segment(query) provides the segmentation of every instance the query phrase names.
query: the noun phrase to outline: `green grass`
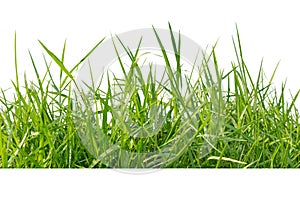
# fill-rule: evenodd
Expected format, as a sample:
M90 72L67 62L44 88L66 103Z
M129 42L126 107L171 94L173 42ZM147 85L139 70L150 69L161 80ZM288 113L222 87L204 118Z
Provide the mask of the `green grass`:
M15 36L15 65L16 77L10 90L1 89L0 102L0 167L5 168L86 168L119 167L159 167L182 168L298 168L300 164L300 139L299 112L296 106L299 91L293 97L289 104L286 100L285 83L280 90L275 90L272 84L277 66L267 81L261 65L256 78L251 75L244 60L238 31L233 41L236 57L229 72L220 71L218 65L214 45L203 64L203 75L194 81L182 73L180 55L180 39L176 42L170 25L169 27L177 66L172 66L159 35L155 34L161 47L161 56L165 62L166 70L164 75L168 82L168 87L162 81L155 81L155 66L151 67L151 72L146 78L141 75L143 55L126 48L121 40L115 41L123 45L131 62L128 72L116 50L124 76L122 80L112 75L107 77L108 90L104 91L96 83L90 87L89 97L84 93L82 103L77 106L73 92L75 87L74 76L79 66L97 46L101 45L102 40L83 58L73 67L69 68L64 65L66 43L60 56L54 54L40 41L43 48L51 59L51 63L44 57L46 73L41 75L37 70L44 66L36 66L33 56L29 53L36 76L36 81L28 81L25 75L22 83L19 77ZM208 60L212 61L217 73L217 81L213 81L211 72L208 67ZM59 81L55 80L50 69L53 64L60 68ZM185 94L180 89L183 84L188 86ZM156 152L149 158L145 157L145 152ZM14 94L13 100L7 98L8 94ZM222 83L228 83L228 88L222 88ZM158 131L156 135L150 135L154 131ZM118 146L108 146L109 142ZM93 103L98 106L92 109ZM210 125L216 125L215 129ZM137 127L142 127L137 131Z

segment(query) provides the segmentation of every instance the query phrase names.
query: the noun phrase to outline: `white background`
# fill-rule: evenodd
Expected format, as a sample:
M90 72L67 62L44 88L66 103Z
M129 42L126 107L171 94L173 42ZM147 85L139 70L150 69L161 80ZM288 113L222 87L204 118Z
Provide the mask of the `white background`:
M44 1L38 0L12 0L8 1L0 0L0 87L4 89L11 86L10 79L14 78L13 40L15 30L17 34L17 47L19 68L21 76L26 69L28 77L32 76L32 69L28 53L28 48L32 53L40 70L45 70L42 64L42 49L37 40L43 41L48 48L59 55L61 52L64 40L67 39L66 65L70 67L75 64L101 39L105 36L109 37L110 33L119 33L133 29L142 28L148 28L153 25L158 28L167 28L168 20L172 24L173 30L177 30L194 40L204 48L208 45L212 45L219 39L216 51L220 67L226 69L230 69L230 62L235 60L231 37L235 34L235 23L237 23L240 32L246 63L255 75L259 67L260 61L264 57L264 69L269 78L278 61L282 60L274 82L278 88L281 82L288 80L287 87L295 94L300 88L299 80L300 64L299 60L300 34L299 22L300 16L299 7L296 0L269 1L265 0L255 1L213 0L199 1L186 0L182 1L158 0L143 1L139 0L109 1L75 0L71 1L55 0ZM207 188L215 188L216 191L210 189L211 196L218 195L218 190L213 182ZM176 181L167 181L166 185L170 184L173 189L178 190ZM129 190L134 191L137 183L129 181ZM193 185L193 192L198 191L200 197L203 191ZM116 192L111 195L123 196L113 184ZM72 176L72 182L67 184L76 184L76 179ZM128 175L125 179L140 181L143 179L131 179ZM151 190L155 190L155 179ZM238 192L232 187L232 193ZM222 182L222 186L226 186L226 182ZM179 180L178 184L185 184ZM201 175L198 181L202 182ZM171 187L168 192L173 192ZM121 176L122 181L125 176ZM98 189L93 186L93 190Z
M67 39L67 47L66 64L70 67L80 60L97 42L105 36L109 37L111 33L119 33L138 28L149 28L153 25L159 28L166 28L169 20L175 30L179 30L205 48L207 45L211 46L219 39L216 51L221 68L230 69L230 62L235 59L231 37L235 34L235 23L237 23L240 32L246 63L255 76L261 60L264 57L264 71L270 77L277 63L281 61L275 81L277 86L288 79L288 86L294 94L299 90L299 81L298 77L300 66L298 59L299 58L300 34L299 22L300 16L299 7L296 1L289 0L285 1L242 1L234 0L226 1L216 0L204 1L200 0L196 1L189 0L181 1L158 0L144 1L133 0L119 1L115 0L107 1L78 0L72 1L53 0L49 1L28 0L24 1L19 0L1 1L0 6L0 72L1 88L11 87L10 79L14 78L13 42L14 32L17 31L17 45L20 73L27 71L27 77L31 75L32 68L28 54L28 49L31 51L37 63L42 63L42 49L38 42L39 39L56 54L60 55L64 40ZM45 65L38 66L42 71Z

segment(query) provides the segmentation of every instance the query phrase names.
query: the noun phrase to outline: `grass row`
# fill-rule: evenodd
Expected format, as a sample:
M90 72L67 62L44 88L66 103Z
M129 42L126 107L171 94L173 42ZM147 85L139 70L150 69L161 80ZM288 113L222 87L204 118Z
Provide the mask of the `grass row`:
M193 83L189 79L185 79L189 92L185 95L179 91L184 77L180 71L180 41L175 41L171 26L169 26L177 66L172 68L162 42L155 31L166 65L166 77L169 81L169 87L165 87L161 82L155 82L155 77L149 76L145 79L141 76L140 70L142 65L137 62L140 58L138 52L132 52L119 40L126 50L131 62L130 72L124 72L124 79L118 79L114 77L108 77L108 85L117 85L121 93L109 87L107 91L102 91L97 87L91 86L92 100L100 105L96 110L89 109L79 113L74 103L73 87L75 73L78 67L103 40L98 43L78 64L71 68L65 67L64 62L66 47L65 43L61 55L57 56L42 43L40 43L52 61L48 62L44 55L46 73L42 75L38 73L40 66L36 66L33 56L29 53L36 76L36 81L29 81L24 76L24 83L19 81L15 39L15 59L16 78L12 83L12 88L7 91L1 89L0 102L0 167L5 168L84 168L119 167L159 167L182 168L298 168L300 164L300 139L299 112L296 105L299 91L295 95L289 104L285 99L285 83L280 90L275 90L272 85L277 66L268 82L265 77L261 64L257 77L253 77L249 72L244 59L238 31L233 41L236 57L229 72L225 73L220 71L215 53L215 45L209 57L217 71L217 87L215 93L211 93L212 86L208 84L201 77ZM152 155L164 161L162 166L152 160L143 165L139 162L145 152L159 152ZM147 125L140 132L145 133L147 137L142 138L134 135L135 126L129 128L128 124L139 126ZM50 68L53 63L60 67L60 80L56 82ZM217 117L222 117L220 129L214 130L208 129ZM222 116L215 115L212 109L216 109L215 100L222 102ZM102 146L105 139L114 144L118 144L119 148ZM213 143L206 143L206 133L213 133ZM171 97L164 102L159 96L164 92ZM221 92L221 83L227 83L228 87ZM149 136L150 132L159 128L158 134ZM7 98L9 92L14 94L13 101ZM205 72L206 81L210 79L210 73ZM162 156L167 148L169 157ZM110 153L103 154L103 150L108 148ZM92 137L87 137L88 129L92 133ZM85 101L86 105L90 105L92 101ZM151 129L150 125L155 123L156 127ZM124 68L120 59L120 67ZM124 156L127 163L123 164ZM204 68L209 63L205 61ZM93 114L96 118L90 119ZM113 103L118 100L118 104ZM207 151L204 147L209 147ZM113 118L109 119L110 114Z

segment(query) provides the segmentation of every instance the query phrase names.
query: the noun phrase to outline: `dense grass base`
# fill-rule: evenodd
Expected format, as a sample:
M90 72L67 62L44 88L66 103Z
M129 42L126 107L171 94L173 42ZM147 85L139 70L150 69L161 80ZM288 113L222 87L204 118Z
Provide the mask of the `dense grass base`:
M250 74L243 58L240 39L237 30L237 38L233 40L237 61L232 63L232 70L227 73L218 72L221 82L228 83L228 88L223 88L224 116L224 122L221 131L211 149L210 153L204 156L200 156L201 146L203 142L200 128L187 149L166 166L172 168L298 168L300 164L300 139L299 112L295 105L299 91L293 98L292 102L287 103L285 97L285 84L279 91L271 87L276 68L270 79L266 83L262 65L255 80ZM93 50L73 68L67 69L64 65L64 57L66 45L64 45L63 52L60 59L41 43L48 54L61 70L59 82L54 81L50 68L51 62L44 61L47 71L42 77L38 72L37 68L31 55L32 63L36 73L37 81L30 82L24 77L25 82L19 83L17 60L16 58L16 78L11 89L7 91L1 90L0 100L1 104L0 117L0 167L5 168L95 168L108 167L87 150L78 134L78 125L74 119L74 108L72 90L72 85L74 73L80 64ZM122 132L120 138L115 135L109 135L111 141L116 142L121 141L122 147L134 151L149 151L164 145L172 138L160 136L160 140L136 140ZM165 131L176 135L176 131L178 127L177 121L175 120L164 126ZM218 69L214 46L211 56L217 69ZM7 100L7 93L14 94L14 100ZM138 96L132 98L132 106L136 106ZM115 122L106 122L107 126L113 127ZM169 104L173 110L175 104L173 99ZM132 56L132 63L136 63L136 58ZM149 92L154 91L150 88L143 88ZM175 111L172 111L172 117L176 118ZM133 114L138 117L141 112ZM154 99L155 92L150 95ZM102 40L96 46L101 45ZM209 115L208 109L205 114ZM113 130L106 127L107 130Z

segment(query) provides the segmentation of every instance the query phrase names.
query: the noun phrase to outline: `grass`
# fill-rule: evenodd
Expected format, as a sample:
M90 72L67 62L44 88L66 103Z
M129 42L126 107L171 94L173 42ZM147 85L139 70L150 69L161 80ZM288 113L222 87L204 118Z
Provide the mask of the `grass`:
M33 56L29 53L36 76L36 81L28 81L25 75L22 84L19 78L15 36L15 65L16 77L12 84L12 88L8 90L1 89L0 105L0 167L5 168L88 168L123 167L157 167L180 168L298 168L300 164L300 139L299 112L296 106L299 90L288 104L286 100L284 83L280 90L275 90L272 85L277 66L267 82L261 64L257 77L251 75L244 60L238 29L233 41L237 61L232 62L232 69L225 73L219 69L214 46L202 64L202 75L195 80L181 72L180 47L180 38L176 42L171 26L169 26L175 57L176 66L172 66L171 58L167 54L158 34L153 29L161 48L161 56L165 62L164 78L156 82L155 66L150 65L150 74L146 77L142 76L141 70L144 66L143 57L147 55L128 49L119 38L116 42L122 44L131 62L129 68L124 65L120 55L116 52L124 77L120 79L112 74L105 74L107 83L89 85L90 95L77 96L73 94L76 70L95 48L102 44L102 40L83 58L73 68L68 68L63 64L67 45L64 44L62 53L59 57L53 53L40 41L41 45L51 60L44 56L46 74L39 74L38 69L42 66L36 66ZM59 81L55 80L49 67L54 64L60 67ZM216 81L212 80L212 73L208 67L210 61L216 69ZM101 89L100 84L108 84L106 91ZM8 94L15 94L12 100L7 99ZM228 83L228 88L222 88L222 83ZM184 84L188 87L183 93L182 89ZM158 132L154 136L151 132Z

